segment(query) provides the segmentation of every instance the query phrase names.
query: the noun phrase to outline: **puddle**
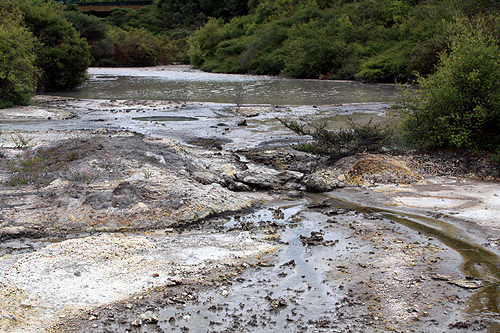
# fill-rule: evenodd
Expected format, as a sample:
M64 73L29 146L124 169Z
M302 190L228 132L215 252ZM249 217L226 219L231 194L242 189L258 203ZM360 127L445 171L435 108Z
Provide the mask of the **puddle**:
M40 250L49 245L55 243L59 243L69 239L82 238L87 236L90 234L72 234L62 238L42 238L38 239L22 238L8 239L0 242L0 258L6 255L20 254L32 252Z
M399 224L431 237L435 237L443 244L459 253L463 260L461 267L464 275L476 278L483 282L483 287L477 290L469 300L467 312L475 319L482 320L489 323L492 329L496 332L500 331L500 257L495 253L480 245L462 230L451 224L433 218L381 209L361 206L329 197L328 202L331 206L336 208L353 209L359 212L366 213L378 213L385 218Z
M336 256L352 256L348 240L341 235L335 233L335 229L321 230L326 241L335 241L336 247L320 246L310 247L301 242L302 237L320 229L313 216L305 210L304 205L294 205L263 210L251 215L232 219L224 225L228 228L270 227L280 229L281 240L285 243L277 254L276 264L270 267L258 267L248 270L239 277L233 285L200 295L197 304L163 309L160 313L158 326L165 331L187 330L196 332L243 331L261 332L270 331L321 331L321 323L331 323L323 327L342 327L330 325L337 317L336 311L345 292L338 286L323 282L326 270L324 257L331 256L333 250ZM488 323L488 331L497 331L500 327L500 310L498 306L500 273L499 265L500 261L497 255L481 246L474 243L472 239L456 227L436 219L367 207L362 207L330 197L323 197L332 208L344 209L356 215L375 215L416 231L440 242L460 254L463 260L461 269L464 275L476 278L483 282L483 288L471 290L473 294L467 305L467 312L470 317Z
M135 117L131 119L133 120L148 121L155 121L159 122L168 121L195 121L199 119L194 117L174 116L146 116L144 117Z

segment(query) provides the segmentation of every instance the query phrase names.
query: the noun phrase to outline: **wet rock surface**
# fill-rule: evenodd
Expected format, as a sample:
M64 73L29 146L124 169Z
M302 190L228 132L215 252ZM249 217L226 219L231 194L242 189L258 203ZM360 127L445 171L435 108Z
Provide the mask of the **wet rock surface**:
M222 280L207 280L212 287L198 287L185 284L171 286L162 291L145 294L136 299L104 306L94 310L96 319L89 321L88 316L72 317L55 327L83 333L90 328L106 331L126 331L139 332L137 318L151 310L158 318L158 322L148 326L151 331L199 332L265 331L318 332L399 331L443 331L458 332L465 327L484 330L486 326L480 319L475 322L462 319L462 311L470 294L469 290L434 277L446 276L450 279L466 279L453 262L460 263L460 256L441 245L438 239L411 233L411 229L397 224L378 213L361 213L354 209L338 208L335 201L328 200L305 208L302 201L280 208L265 209L236 218L220 218L215 222L227 229L245 228L254 231L259 230L271 236L278 232L279 239L268 237L281 247L280 251L269 253L255 260L245 260L236 266L227 266ZM335 240L335 247L324 244L324 240ZM336 211L334 224L331 211Z
M448 189L451 179L433 183L424 177L432 173L426 158L363 154L333 162L282 146L286 141L276 137L250 148L231 150L225 147L235 140L226 129L255 130L255 119L277 108L243 107L232 111L240 117L229 125L220 121L221 137L189 137L185 144L162 136L144 135L123 129L51 130L30 131L4 130L0 133L0 304L0 330L11 332L160 332L164 331L187 332L353 332L402 331L435 332L494 331L500 330L496 294L499 279L497 246L500 233L488 222L474 223L484 220L464 208L481 201L485 208L497 206L496 183L481 183L483 193L467 196L467 202ZM147 101L78 101L61 98L40 99L40 116L82 103L92 112L107 112L112 115L185 107L182 103ZM454 180L470 193L478 184Z

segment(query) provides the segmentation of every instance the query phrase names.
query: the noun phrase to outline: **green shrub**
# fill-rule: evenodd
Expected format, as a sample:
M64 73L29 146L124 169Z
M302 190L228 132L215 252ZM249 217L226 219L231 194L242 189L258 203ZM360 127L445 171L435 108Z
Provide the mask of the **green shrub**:
M418 79L421 88L417 93L405 90L402 101L401 113L403 117L402 128L409 142L421 148L450 147L467 149L476 152L488 152L500 154L500 42L486 27L485 20L477 20L473 22L458 18L455 23L450 26L450 31L453 35L449 47L449 51L441 53L439 65L435 73Z
M35 49L36 41L32 34L19 23L20 21L18 14L12 13L8 13L0 8L0 108L10 107L15 104L20 105L24 105L29 104L32 95L36 88L37 70L35 66Z
M342 128L339 130L328 130L325 123L317 124L309 122L300 121L300 122L282 119L278 119L284 126L300 135L309 135L314 140L310 143L304 143L295 147L299 150L315 154L330 156L333 160L337 160L343 157L352 155L363 152L374 152L378 151L385 145L391 143L395 130L391 127L378 124L372 124L371 120L368 124L357 124L351 119L347 120L348 128Z
M19 9L22 13L25 26L38 40L39 46L37 53L36 66L41 70L41 76L38 82L38 89L42 91L45 90L58 90L75 87L84 82L86 78L86 71L90 63L90 56L89 47L85 39L81 38L78 33L72 25L64 19L62 10L60 5L53 2L42 0L30 0L18 2Z
M203 28L195 32L188 40L189 47L188 54L192 65L199 67L203 64L203 62L214 56L218 44L226 38L226 33L223 25L223 21L219 19L210 19Z

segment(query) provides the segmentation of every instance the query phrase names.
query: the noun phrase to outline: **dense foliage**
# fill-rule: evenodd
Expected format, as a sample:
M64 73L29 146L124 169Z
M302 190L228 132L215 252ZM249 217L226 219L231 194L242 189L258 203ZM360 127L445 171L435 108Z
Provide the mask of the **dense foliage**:
M456 13L471 15L482 13L482 9L497 10L499 6L496 1L483 0L481 4L463 0L430 1L402 0L339 1L302 0L262 0L251 14L233 18L229 21L210 21L201 29L193 34L189 41L189 56L192 64L208 71L283 75L302 78L345 78L393 82L397 79L408 79L414 77L414 73L427 74L433 72L440 52L446 48L449 36L444 23L451 21Z
M0 106L6 106L12 104L26 104L36 89L40 91L63 89L77 86L84 81L86 70L90 62L89 48L85 40L81 38L76 30L63 18L61 7L53 1L41 0L31 0L21 1L5 0L0 3L0 50L1 63L0 76Z
M159 26L154 24L154 20L148 20L149 24L141 24L142 19L132 19L136 16L140 17L145 13L152 14L151 7L140 10L121 9L119 8L113 9L106 21L96 17L84 14L75 6L66 6L64 14L65 18L79 31L81 36L85 38L90 46L90 50L92 57L92 65L97 66L151 66L170 63L181 57L179 55L186 41L170 38L166 35L152 32Z
M90 63L89 47L85 40L81 38L73 26L64 19L60 6L51 1L41 0L31 0L19 2L20 11L22 11L25 25L33 34L38 40L40 47L37 51L37 57L36 64L42 73L38 83L38 90L59 90L77 86L85 80L86 71Z
M410 142L421 148L429 148L444 147L463 148L477 153L489 152L500 156L500 41L487 26L492 24L484 20L477 20L472 23L466 20L460 19L456 23L450 26L452 37L449 51L441 53L439 66L434 74L418 79L421 89L418 93L407 91L404 96L402 113L404 114L403 128Z
M35 66L36 57L34 52L36 40L28 30L20 24L20 13L11 13L0 7L0 108L8 107L14 104L27 104L33 92L36 88L36 84L37 70Z

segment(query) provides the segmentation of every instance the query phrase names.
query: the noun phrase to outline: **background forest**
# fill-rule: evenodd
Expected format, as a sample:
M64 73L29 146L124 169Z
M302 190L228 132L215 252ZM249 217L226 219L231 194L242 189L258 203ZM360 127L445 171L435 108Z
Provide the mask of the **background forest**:
M279 75L300 78L319 78L352 79L381 82L414 79L416 74L425 75L433 72L438 61L438 54L447 49L454 32L448 25L459 17L476 20L480 17L487 21L488 28L499 38L500 34L499 2L494 0L362 0L227 0L223 1L205 0L156 0L153 5L137 10L115 9L104 19L83 15L73 6L65 7L65 16L90 43L94 66L144 66L177 62L189 63L206 71Z
M410 143L422 148L450 147L469 150L477 153L490 152L500 165L500 15L500 2L496 0L187 0L156 0L150 5L137 10L115 8L103 17L83 14L76 5L84 1L72 0L1 0L0 5L0 108L16 104L28 104L33 93L74 87L84 82L87 66L150 66L177 62L188 63L205 71L278 75L299 78L351 79L369 82L418 82L422 88L419 95L408 93L400 104L401 128Z
M487 29L500 40L500 2L493 0L230 0L155 0L152 5L136 10L116 8L103 18L84 14L75 5L83 0L26 0L22 1L4 0L0 5L0 33L2 64L0 86L10 86L12 93L7 97L4 92L1 100L21 103L28 92L71 88L81 83L87 66L147 66L177 62L189 63L206 71L279 75L300 78L351 79L380 82L408 81L419 75L427 75L434 72L441 52L447 50L455 33L449 24L460 18L485 21ZM13 59L15 54L24 54L20 59ZM13 43L18 38L22 43ZM21 95L13 92L20 89ZM8 71L11 79L6 78Z

